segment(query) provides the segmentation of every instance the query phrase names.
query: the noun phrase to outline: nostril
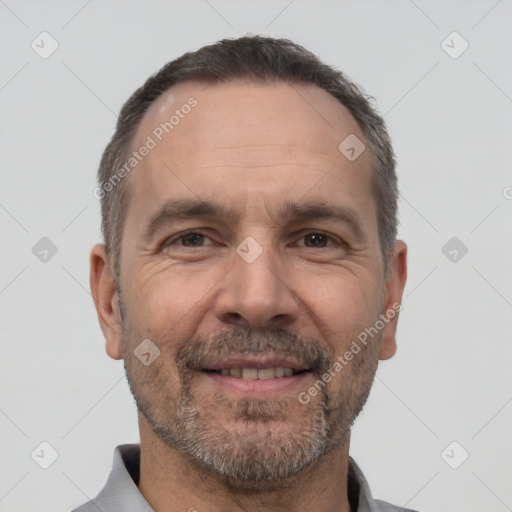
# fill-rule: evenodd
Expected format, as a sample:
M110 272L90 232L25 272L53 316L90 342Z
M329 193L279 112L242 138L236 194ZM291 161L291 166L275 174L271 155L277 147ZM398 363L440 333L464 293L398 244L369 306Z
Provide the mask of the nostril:
M242 316L238 313L234 312L227 312L222 315L221 319L224 323L229 324L235 324L241 326L241 322L245 321L244 320Z

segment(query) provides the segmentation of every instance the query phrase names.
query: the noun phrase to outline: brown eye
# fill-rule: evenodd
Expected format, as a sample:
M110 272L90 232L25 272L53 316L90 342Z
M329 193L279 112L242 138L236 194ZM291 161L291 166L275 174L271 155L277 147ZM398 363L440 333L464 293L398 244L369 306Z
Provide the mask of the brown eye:
M184 248L195 248L206 247L210 245L215 245L213 241L207 236L201 233L193 231L189 231L191 232L186 232L179 235L176 235L167 239L162 243L161 248L175 249Z
M189 233L185 235L184 235L179 238L180 241L182 241L183 245L189 247L195 247L203 245L204 239L207 238L203 235L198 233Z
M320 233L311 233L304 236L305 244L306 247L318 247L322 248L327 246L329 241L330 237L324 234Z

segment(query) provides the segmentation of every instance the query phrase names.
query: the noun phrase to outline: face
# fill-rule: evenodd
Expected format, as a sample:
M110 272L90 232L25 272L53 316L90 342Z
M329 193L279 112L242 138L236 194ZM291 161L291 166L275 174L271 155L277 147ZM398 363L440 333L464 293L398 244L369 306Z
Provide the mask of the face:
M349 134L365 140L350 113L330 95L314 86L233 82L217 85L186 83L173 87L153 104L140 125L131 149L153 146L130 175L128 209L124 226L119 283L122 330L106 328L107 350L112 357L122 358L142 419L173 450L178 451L201 471L207 471L235 487L261 487L296 474L346 441L350 426L368 396L378 359L393 355L396 318L386 324L339 371L335 365L365 329L374 325L394 301L400 300L405 274L392 271L390 280L384 283L375 204L371 192L370 154L368 149L351 162L337 148ZM151 340L143 346L153 362L144 365L136 356L142 340Z

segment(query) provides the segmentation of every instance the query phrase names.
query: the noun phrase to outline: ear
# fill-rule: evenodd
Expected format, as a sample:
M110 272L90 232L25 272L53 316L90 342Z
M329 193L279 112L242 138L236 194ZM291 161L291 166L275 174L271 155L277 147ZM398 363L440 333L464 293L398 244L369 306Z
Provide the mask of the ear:
M122 335L120 312L119 299L116 291L115 280L111 272L110 265L110 259L104 244L97 244L92 248L90 256L90 286L101 329L106 339L106 351L109 356L114 359L122 359L121 342L121 333Z
M407 245L402 241L398 239L395 243L389 269L388 277L385 286L385 296L383 308L381 314L384 315L384 326L382 332L381 345L379 355L379 359L384 360L391 358L395 354L397 349L396 340L396 334L399 312L401 308L401 301L407 277Z

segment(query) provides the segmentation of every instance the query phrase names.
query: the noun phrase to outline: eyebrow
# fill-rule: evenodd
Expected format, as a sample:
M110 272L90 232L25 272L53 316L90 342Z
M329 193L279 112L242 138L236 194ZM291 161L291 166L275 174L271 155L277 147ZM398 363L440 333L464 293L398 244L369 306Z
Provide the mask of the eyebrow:
M151 217L143 232L143 238L150 241L162 227L168 226L177 220L185 219L218 218L232 222L239 217L234 209L225 205L207 200L193 199L178 199L168 201ZM275 225L288 221L311 219L325 219L343 223L349 226L358 240L363 242L367 239L360 216L356 211L349 207L338 205L330 205L320 201L313 201L298 203L288 200L284 200L276 214L280 220Z

